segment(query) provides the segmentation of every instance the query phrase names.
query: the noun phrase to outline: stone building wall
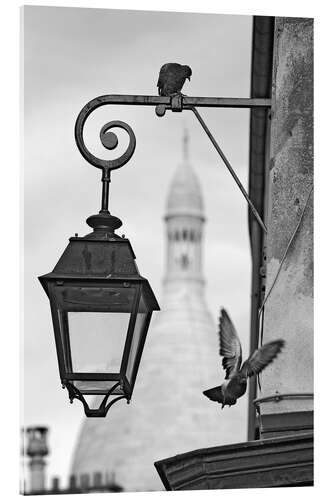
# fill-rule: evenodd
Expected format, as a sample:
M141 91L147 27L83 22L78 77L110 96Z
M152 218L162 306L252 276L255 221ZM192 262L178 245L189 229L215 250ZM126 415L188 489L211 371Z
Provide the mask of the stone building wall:
M312 189L313 183L313 19L276 18L274 42L273 80L271 129L270 174L268 198L267 273L266 296L282 263L281 269L273 289L265 304L263 335L263 343L278 338L286 339L286 347L276 361L263 372L261 379L262 391L259 397L270 396L276 393L313 393L313 193ZM314 400L297 398L261 404L261 414L268 414L303 411L312 411ZM292 236L300 220L301 222L292 240ZM289 243L289 248L284 258Z

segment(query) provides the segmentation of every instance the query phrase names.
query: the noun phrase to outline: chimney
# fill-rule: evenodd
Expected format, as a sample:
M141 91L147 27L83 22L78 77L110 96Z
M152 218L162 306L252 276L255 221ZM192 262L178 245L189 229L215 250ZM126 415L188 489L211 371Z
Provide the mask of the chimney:
M30 473L30 492L33 493L43 492L45 489L45 469L46 463L44 458L48 453L47 443L46 440L48 429L47 427L30 427L26 429L27 435L27 449L26 451L27 455L30 459L28 465Z
M98 490L99 488L100 490L103 486L103 482L102 473L100 472L95 472L93 476L93 487Z
M69 490L71 490L71 492L77 490L78 488L77 476L72 474L69 479Z
M59 477L53 477L52 480L52 484L51 488L52 492L56 492L55 493L60 491L60 482Z
M89 490L90 484L90 479L89 474L85 473L80 475L80 488L84 491L85 491Z

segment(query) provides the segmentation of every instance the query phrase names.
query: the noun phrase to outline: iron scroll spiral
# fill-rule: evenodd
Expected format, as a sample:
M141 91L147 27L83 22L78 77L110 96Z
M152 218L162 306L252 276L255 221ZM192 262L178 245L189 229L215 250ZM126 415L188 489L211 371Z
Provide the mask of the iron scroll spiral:
M104 104L99 98L95 98L84 106L78 116L75 125L75 140L78 148L83 157L92 165L100 169L103 169L105 173L109 174L111 171L119 168L126 164L131 158L135 150L136 144L136 137L131 127L126 123L122 121L116 120L108 122L101 128L100 135L101 142L106 149L111 150L115 149L118 144L118 139L115 133L109 131L113 128L120 128L126 131L129 136L129 143L125 152L118 158L111 160L107 160L101 159L93 155L87 148L84 142L83 135L83 131L85 123L89 115L96 109Z

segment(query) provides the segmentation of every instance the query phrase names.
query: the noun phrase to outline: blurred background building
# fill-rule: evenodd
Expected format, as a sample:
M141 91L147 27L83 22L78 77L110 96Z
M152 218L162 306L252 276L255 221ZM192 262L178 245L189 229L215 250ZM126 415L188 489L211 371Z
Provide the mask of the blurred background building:
M189 139L186 131L183 140L183 156L172 180L167 199L165 221L165 272L160 312L156 314L150 329L145 348L132 402L127 410L125 419L122 405L114 406L105 419L85 419L75 450L71 474L80 475L91 471L111 469L115 471L117 479L126 491L161 490L161 483L153 464L159 458L184 451L190 447L195 448L216 444L227 429L221 426L220 414L213 405L207 404L201 390L209 387L221 378L218 338L213 319L208 310L205 300L202 260L205 221L203 200L199 180L189 159Z
M152 321L144 352L132 402L126 410L126 418L121 404L115 406L104 419L85 418L74 452L68 488L62 490L56 477L48 493L62 492L117 491L146 491L161 490L163 487L154 467L154 462L164 456L183 452L190 448L198 448L232 440L232 435L228 428L228 422L221 427L221 416L215 405L208 403L201 392L223 378L216 327L205 300L205 281L202 266L204 246L204 226L205 222L204 205L199 179L190 160L189 134L185 129L182 144L182 158L174 174L167 198L165 220L165 269L161 310ZM29 492L46 492L46 467L45 457L48 453L46 442L47 429L33 428L28 430ZM112 481L108 478L111 470L113 474Z
M47 440L49 429L46 427L37 427L22 428L21 471L21 478L20 493L25 495L66 494L113 492L119 492L123 490L116 482L114 473L96 471L78 476L72 475L69 476L68 485L61 484L59 477L52 477L50 487L48 487L48 477L47 473L48 457L50 452Z

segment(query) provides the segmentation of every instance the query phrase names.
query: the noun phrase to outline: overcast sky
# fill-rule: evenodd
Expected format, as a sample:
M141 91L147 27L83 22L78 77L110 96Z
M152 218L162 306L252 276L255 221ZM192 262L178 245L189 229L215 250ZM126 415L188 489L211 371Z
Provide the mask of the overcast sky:
M36 277L51 271L65 248L69 237L77 232L81 236L91 231L84 220L100 208L100 171L85 162L76 148L73 131L77 114L87 101L101 94L157 94L156 84L160 67L168 61L191 65L193 75L182 91L187 95L200 96L249 97L252 17L199 14L183 14L68 8L24 7L24 173L24 294L24 424L50 426L50 455L48 473L67 478L70 457L83 415L82 406L79 402L69 405L67 392L61 389L58 371L49 303ZM110 210L124 221L120 231L131 240L141 274L148 278L159 300L164 269L164 231L163 218L168 187L176 167L181 159L183 129L188 128L190 139L190 158L201 182L207 219L204 247L204 272L207 283L206 295L209 307L216 321L221 304L230 312L247 352L249 329L250 286L251 266L248 235L246 203L194 116L188 113L169 113L163 118L157 118L153 108L108 106L96 111L87 124L87 144L95 154L109 158L118 157L126 147L126 140L120 140L120 146L112 153L105 152L98 142L100 127L110 120L124 120L133 127L137 140L137 147L131 162L113 174L110 190ZM247 187L248 165L249 114L248 110L202 110L202 114L243 183ZM242 435L235 428L235 442L246 439L246 415L244 405L232 410L244 413Z

